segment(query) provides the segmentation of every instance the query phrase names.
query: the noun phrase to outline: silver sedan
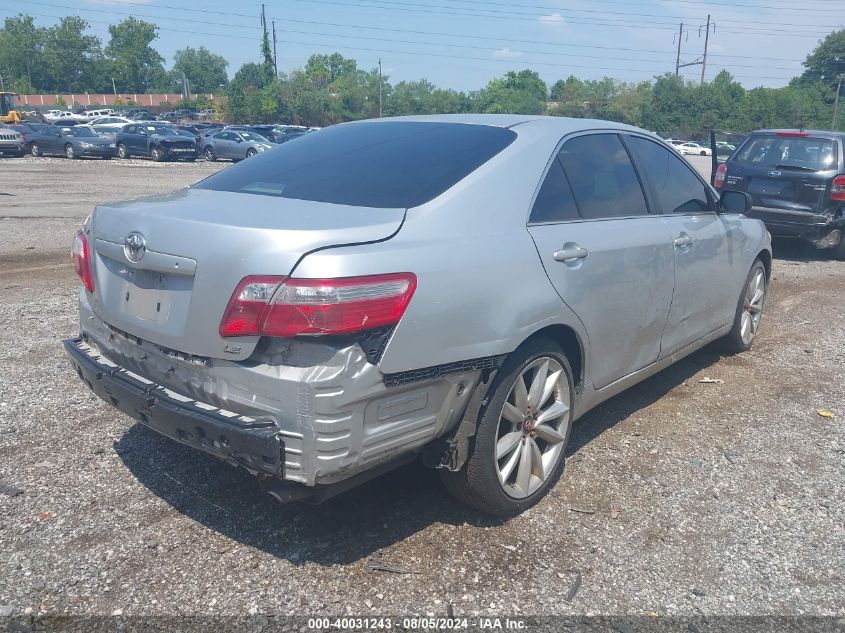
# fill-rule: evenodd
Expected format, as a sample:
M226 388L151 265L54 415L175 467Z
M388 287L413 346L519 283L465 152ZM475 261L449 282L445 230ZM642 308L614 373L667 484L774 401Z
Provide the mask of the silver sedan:
M764 224L744 216L751 203L746 193L713 190L667 143L640 129L604 121L512 115L457 115L354 122L314 132L167 196L99 206L74 241L74 263L84 285L80 292L81 337L64 343L77 373L103 399L158 432L258 475L264 489L282 501L307 497L319 501L416 457L441 471L446 487L463 501L492 514L513 515L538 502L560 478L572 423L589 409L717 339L731 352L748 351L759 331L771 269L771 246Z
M251 157L272 148L273 144L262 136L253 132L223 129L223 130L205 137L202 141L200 150L207 161L214 161L221 158L236 161Z

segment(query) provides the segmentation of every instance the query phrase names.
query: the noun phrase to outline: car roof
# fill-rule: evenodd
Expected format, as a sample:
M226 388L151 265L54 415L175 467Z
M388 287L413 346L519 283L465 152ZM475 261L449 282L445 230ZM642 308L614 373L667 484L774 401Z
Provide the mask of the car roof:
M641 129L624 124L603 120L534 115L500 114L446 114L440 115L406 116L350 122L342 125L353 125L366 122L386 123L406 121L411 122L435 122L483 125L506 128L512 128L527 123L547 128L550 133L560 133L564 134L595 129L615 129L629 131L645 132Z
M780 133L795 134L805 134L810 136L835 137L840 138L845 136L845 133L841 132L826 130L790 129L762 129L760 130L755 130L749 134L776 134Z

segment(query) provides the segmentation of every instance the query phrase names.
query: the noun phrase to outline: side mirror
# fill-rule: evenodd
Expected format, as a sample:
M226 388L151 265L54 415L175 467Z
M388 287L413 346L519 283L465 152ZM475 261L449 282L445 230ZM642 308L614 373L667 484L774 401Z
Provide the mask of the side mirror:
M737 191L732 191L728 190L721 193L719 204L719 210L724 213L741 214L747 213L752 207L752 198L748 193Z

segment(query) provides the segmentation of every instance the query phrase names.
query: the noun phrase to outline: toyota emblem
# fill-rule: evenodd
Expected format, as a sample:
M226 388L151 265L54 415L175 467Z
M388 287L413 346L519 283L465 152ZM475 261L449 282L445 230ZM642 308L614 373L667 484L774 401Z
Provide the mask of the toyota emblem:
M141 261L145 254L146 250L146 241L143 235L137 232L132 232L125 238L124 247L124 253L126 258L130 261L136 263Z
M776 178L781 176L783 172L776 170L771 170L773 171L769 171L767 175L772 178Z

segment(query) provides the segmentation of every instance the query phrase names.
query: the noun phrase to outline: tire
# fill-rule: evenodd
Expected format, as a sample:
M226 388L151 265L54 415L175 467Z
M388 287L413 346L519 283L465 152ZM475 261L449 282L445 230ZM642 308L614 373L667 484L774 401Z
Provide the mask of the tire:
M42 156L40 149L37 143L32 143L30 147L30 153L31 153L33 157L38 157Z
M753 264L744 283L737 305L732 330L724 338L726 353L739 353L747 351L751 348L761 321L764 307L768 292L768 280L765 267L760 259L756 259ZM763 295L757 298L757 290L752 290L752 286L761 290Z
M459 471L439 470L446 489L460 501L486 513L499 516L510 516L520 513L540 501L557 482L564 468L564 454L572 426L572 407L574 391L571 367L562 349L550 339L538 338L525 343L507 358L487 391L486 404L479 413L478 428L464 467ZM554 406L559 414L539 424L526 405L540 399L538 410L544 413ZM547 387L551 372L560 372L546 398L536 396L532 385ZM520 380L524 387L520 397L518 385ZM538 463L540 472L535 472Z
M74 159L78 158L72 145L71 144L67 144L64 149L65 149L65 156L69 159Z
M840 242L837 246L833 251L833 257L840 261L845 261L845 235L840 240Z
M256 155L258 153L257 152L254 148L250 148L246 153L246 158L250 158Z
M155 146L150 150L151 154L151 157L154 162L163 162L165 159L165 154L161 148Z
M210 162L213 162L217 160L217 156L212 146L207 146L203 152L206 160Z
M129 159L131 156L126 146L121 142L117 147L118 157L122 159Z
M703 156L707 156L707 153L704 151L703 151L699 153L701 154L699 155Z

